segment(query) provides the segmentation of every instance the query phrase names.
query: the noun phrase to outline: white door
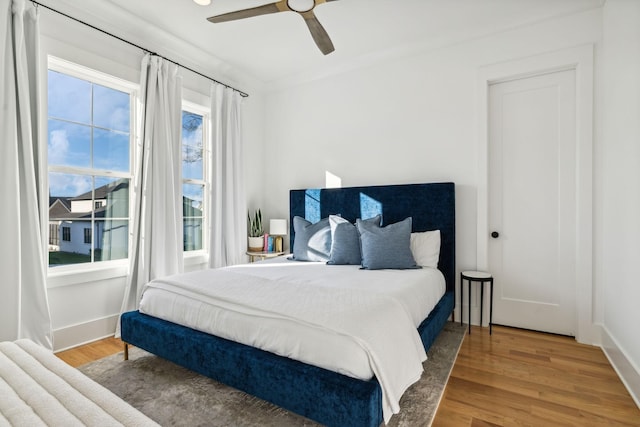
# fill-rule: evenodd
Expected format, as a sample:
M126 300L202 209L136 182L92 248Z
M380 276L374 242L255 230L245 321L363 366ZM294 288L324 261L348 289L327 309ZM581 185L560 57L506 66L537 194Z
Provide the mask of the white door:
M576 312L576 144L575 71L567 70L494 84L489 87L489 230L492 235L489 239L489 268L494 277L494 300L493 323L575 336L577 323Z

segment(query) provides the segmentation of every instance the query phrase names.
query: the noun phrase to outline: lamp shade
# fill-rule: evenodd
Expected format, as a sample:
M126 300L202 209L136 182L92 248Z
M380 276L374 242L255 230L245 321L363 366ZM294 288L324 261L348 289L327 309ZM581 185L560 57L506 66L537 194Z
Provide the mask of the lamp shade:
M270 219L269 231L271 235L286 235L287 233L287 220L285 219Z

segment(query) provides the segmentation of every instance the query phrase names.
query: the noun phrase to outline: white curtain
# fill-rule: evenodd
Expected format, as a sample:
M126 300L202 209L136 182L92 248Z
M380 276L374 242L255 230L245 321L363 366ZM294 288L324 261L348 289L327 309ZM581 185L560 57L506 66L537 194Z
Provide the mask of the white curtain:
M132 224L132 248L129 272L121 313L137 309L142 288L147 282L155 278L183 272L183 252L181 127L182 84L177 65L157 56L146 54L142 61L141 74L142 127L136 152L136 165L134 171L135 207ZM118 321L116 336L119 336L120 328Z
M0 212L0 223L3 227L0 255L0 271L2 275L0 282L0 341L27 338L50 349L52 345L51 323L46 290L46 227L48 216L48 200L45 177L46 167L42 160L46 147L42 147L38 132L39 89L38 84L39 31L37 10L30 3L23 0L14 0L2 3L0 14L0 76L0 198L3 202Z
M214 268L245 262L247 245L246 208L243 162L243 146L241 129L242 115L242 96L236 91L214 82L211 89L212 155L211 179L212 185L209 210L211 217L209 239L210 254L209 265Z

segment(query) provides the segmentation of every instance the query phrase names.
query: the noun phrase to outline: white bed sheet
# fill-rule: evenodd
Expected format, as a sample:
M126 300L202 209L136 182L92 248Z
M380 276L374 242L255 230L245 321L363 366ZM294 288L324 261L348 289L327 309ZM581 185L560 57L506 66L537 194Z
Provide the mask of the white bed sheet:
M140 306L141 312L202 331L353 377L365 380L372 378L376 372L379 378L383 372L372 360L372 353L364 350L362 343L339 331L305 326L304 322L293 322L286 317L271 316L261 307L257 309L228 310L224 303L218 304L214 298L199 298L192 292L176 292L174 285L181 280L174 277L154 281L145 287ZM222 269L237 275L246 290L246 283L255 279L256 294L264 291L266 285L273 283L294 285L293 289L315 289L333 295L330 289L335 289L335 295L366 297L370 296L378 305L380 298L386 298L389 305L397 305L396 311L408 327L417 327L432 309L445 292L445 279L439 270L427 268L412 270L360 270L358 266L330 266L323 263L299 262L279 258L258 263L229 267ZM419 378L414 371L396 389L401 395L408 386ZM195 283L206 277L204 272L188 273L188 281ZM374 326L376 313L366 320L366 324L381 330L387 328L388 324ZM398 365L406 362L404 354L398 354ZM399 397L397 393L389 405L394 406ZM381 353L392 351L390 343ZM417 369L422 372L420 362Z
M346 337L339 335L330 336L324 331L316 329L302 330L299 325L275 318L253 318L245 314L206 304L194 299L152 288L145 288L140 305L140 312L218 336L255 347L352 377L367 380L374 376L367 356L358 345ZM396 299L404 308L417 328L445 293L445 278L439 270L431 268L408 270L361 270L358 266L344 265L329 265L319 262L296 262L280 257L265 261L228 267L229 271L275 280L314 284L331 288L356 289L368 291ZM194 313L199 313L196 320L192 317Z

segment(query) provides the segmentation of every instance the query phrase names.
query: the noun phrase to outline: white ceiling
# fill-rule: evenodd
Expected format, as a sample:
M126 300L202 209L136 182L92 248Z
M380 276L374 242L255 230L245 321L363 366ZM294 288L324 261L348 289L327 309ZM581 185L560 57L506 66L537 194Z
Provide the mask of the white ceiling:
M138 28L126 28L126 33L143 35L144 29L163 30L174 39L179 39L195 46L218 60L228 69L240 71L262 83L276 84L283 81L314 75L331 73L391 57L445 45L556 17L570 14L601 6L604 0L341 0L319 5L315 10L316 15L330 36L336 51L324 57L316 47L301 16L293 12L278 13L218 24L207 22L206 17L274 2L262 0L213 0L210 6L199 6L191 0L109 0L105 4L103 0L100 13L104 13L104 5L109 4L117 13L113 20L115 31L121 31L124 24L130 26L135 22ZM83 8L88 9L99 5L94 1L84 1ZM121 19L132 14L136 19ZM56 1L46 1L54 7Z

